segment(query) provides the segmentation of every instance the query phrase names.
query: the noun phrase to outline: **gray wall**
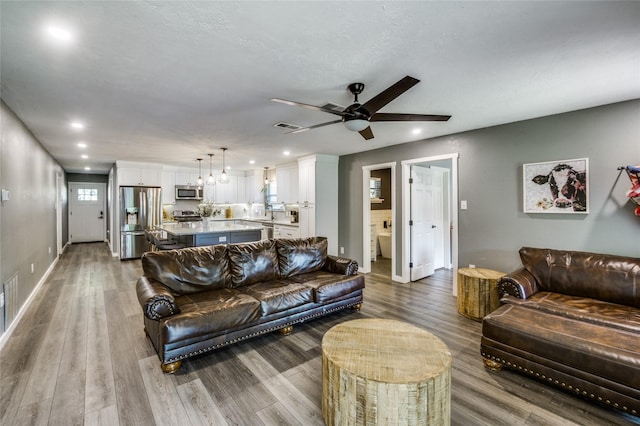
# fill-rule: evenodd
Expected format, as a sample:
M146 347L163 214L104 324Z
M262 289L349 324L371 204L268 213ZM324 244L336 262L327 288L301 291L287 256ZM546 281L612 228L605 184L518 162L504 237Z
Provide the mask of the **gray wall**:
M640 257L640 218L633 215L633 204L626 199L625 191L631 187L627 175L617 170L618 166L640 163L640 99L615 104L404 144L347 156L340 157L339 245L345 247L345 255L362 262L362 166L392 161L398 161L396 181L396 231L402 232L401 216L402 202L399 161L459 152L459 199L468 201L468 210L459 212L459 267L471 264L507 272L521 266L517 252L521 246L544 247L599 252ZM589 215L525 214L522 210L522 163L589 157ZM398 243L397 273L401 272L402 262L406 260Z
M62 189L66 195L66 181L65 172L12 111L2 102L0 108L0 120L1 124L0 137L0 188L10 191L10 200L0 203L0 277L2 284L17 272L19 281L19 305L22 306L56 258L56 213L55 209L56 195L56 174L62 175L64 187ZM66 201L62 212L63 222L63 246L67 241L67 209ZM4 314L0 309L0 333L5 331ZM31 273L30 264L34 264L35 272Z

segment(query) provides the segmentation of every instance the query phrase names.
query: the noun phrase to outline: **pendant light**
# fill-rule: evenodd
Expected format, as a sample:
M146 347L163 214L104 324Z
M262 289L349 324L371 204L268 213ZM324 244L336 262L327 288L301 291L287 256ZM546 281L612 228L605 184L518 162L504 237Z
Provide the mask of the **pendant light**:
M200 158L197 159L197 160L199 164L199 176L196 182L198 187L203 185L203 180L201 170L201 163L202 159Z
M210 185L214 185L215 183L215 179L212 173L212 158L214 154L208 154L209 158L210 168L210 174L207 179L207 184Z
M269 184L268 171L269 167L267 166L265 166L264 169L265 169L264 174L264 184L267 185Z
M219 178L219 183L225 184L229 182L229 179L227 173L226 175L225 160L225 153L227 149L228 148L221 148L221 149L223 153L223 166L221 174Z

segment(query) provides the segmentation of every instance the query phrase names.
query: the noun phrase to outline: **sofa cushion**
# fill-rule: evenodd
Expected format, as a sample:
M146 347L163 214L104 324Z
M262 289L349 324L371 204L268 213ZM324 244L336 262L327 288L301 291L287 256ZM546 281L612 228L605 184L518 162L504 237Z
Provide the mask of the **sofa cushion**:
M551 314L534 309L513 305L503 305L483 319L482 332L484 345L497 345L503 350L551 367L559 371L587 380L592 376L624 385L631 389L640 389L640 346L637 333L567 317Z
M546 292L538 292L524 300L509 296L502 298L502 303L513 304L554 314L593 323L640 333L640 309L629 306L611 303L593 299Z
M164 340L166 344L191 340L199 340L203 336L241 326L255 321L261 317L259 301L248 295L229 288L224 288L211 291L177 297L176 302L180 309L181 313L163 319L166 337Z
M535 278L540 290L581 297L589 298L636 307L640 307L640 259L628 257L591 253L524 247L519 250L523 265Z
M235 288L259 282L274 280L279 277L278 260L275 240L271 239L248 243L233 244L228 246L228 251L230 263L231 279L230 287Z
M289 280L303 284L313 289L314 299L315 303L324 303L339 299L353 292L364 288L364 277L361 275L336 276L336 274L324 271L313 272L290 277Z
M278 262L281 277L287 277L294 275L315 271L321 269L325 262L327 255L327 239L323 237L313 237L304 239L276 239L276 245L278 256Z
M227 248L224 244L215 246L197 247L166 251L150 252L143 254L141 261L145 276L160 282L168 287L178 295L190 294L222 288L229 285L231 279L227 254Z
M304 285L287 280L272 280L272 281L256 283L244 287L240 290L258 300L260 304L263 316L278 312L281 312L305 304L313 302L313 293L312 289Z

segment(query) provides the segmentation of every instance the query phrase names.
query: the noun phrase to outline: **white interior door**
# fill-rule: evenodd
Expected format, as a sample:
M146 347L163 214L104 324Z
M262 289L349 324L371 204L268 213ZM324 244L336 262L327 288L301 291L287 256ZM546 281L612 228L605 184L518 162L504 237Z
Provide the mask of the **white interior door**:
M69 183L69 239L70 243L101 241L105 240L106 227L105 223L106 217L106 187L105 183Z
M432 172L429 168L412 165L410 168L411 172L410 197L411 197L410 206L411 251L410 262L410 280L415 281L433 274L435 270L435 263L436 235L435 230L437 226L436 219L437 188L434 184L434 177Z

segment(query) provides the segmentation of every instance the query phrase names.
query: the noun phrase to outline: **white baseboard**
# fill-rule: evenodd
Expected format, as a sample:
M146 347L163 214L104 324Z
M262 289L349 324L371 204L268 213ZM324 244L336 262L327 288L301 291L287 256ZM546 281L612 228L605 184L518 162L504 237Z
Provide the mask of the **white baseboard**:
M38 283L25 302L21 307L18 313L14 319L11 324L7 329L0 337L0 352L11 335L16 328L22 317L47 279L57 263L59 257L56 257ZM68 244L68 243L62 248L62 253Z

